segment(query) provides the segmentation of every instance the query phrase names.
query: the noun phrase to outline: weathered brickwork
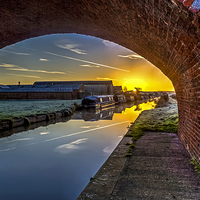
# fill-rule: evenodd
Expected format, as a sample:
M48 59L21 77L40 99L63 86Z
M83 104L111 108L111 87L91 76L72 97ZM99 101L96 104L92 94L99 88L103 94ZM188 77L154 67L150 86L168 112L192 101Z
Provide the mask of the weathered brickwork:
M200 3L196 0L94 0L90 1L84 0L35 0L29 1L19 0L1 1L0 15L1 19L0 28L0 48L4 47L22 40L43 35L57 33L76 33L94 36L117 43L136 52L148 60L160 69L164 74L170 78L174 85L177 94L179 114L179 136L190 153L198 159L200 159L200 53L200 40L199 13Z

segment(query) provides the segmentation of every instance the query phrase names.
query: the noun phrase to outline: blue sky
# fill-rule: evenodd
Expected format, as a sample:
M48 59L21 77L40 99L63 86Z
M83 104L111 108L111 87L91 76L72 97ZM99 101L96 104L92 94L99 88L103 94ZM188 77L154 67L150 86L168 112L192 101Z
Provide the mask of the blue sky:
M154 66L139 55L123 47L111 42L89 36L74 34L57 34L55 35L50 35L29 39L12 45L0 50L0 84L16 84L20 81L23 84L31 84L36 81L47 81L52 80L59 81L82 80L113 80L114 85L126 85L130 89L137 87L141 87L145 90L172 90L173 86L167 77L163 75L163 73ZM160 82L162 82L162 88L160 83Z

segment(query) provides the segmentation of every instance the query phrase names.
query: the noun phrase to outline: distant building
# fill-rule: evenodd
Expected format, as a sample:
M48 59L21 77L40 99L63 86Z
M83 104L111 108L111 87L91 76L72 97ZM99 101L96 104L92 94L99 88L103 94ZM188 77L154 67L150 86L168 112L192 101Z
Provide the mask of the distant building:
M90 95L105 95L114 94L113 85L112 81L43 81L41 82L35 82L34 85L66 85L79 84L83 84L85 88L87 94Z
M93 94L93 95L112 94L113 94L113 86L112 81L44 81L40 82L36 82L32 85L10 85L4 86L6 85L0 85L0 99L2 100L13 99L61 99L65 100L70 99L80 99L85 97L85 96Z
M7 89L10 88L6 85L0 85L0 89Z
M113 86L114 90L114 94L118 95L119 94L123 94L122 86Z
M4 100L11 99L63 99L61 100L70 99L74 99L83 98L84 92L85 94L85 89L83 85L81 84L73 84L69 86L67 85L63 86L59 85L51 85L53 86L45 85L9 85L5 88L0 87L0 99L6 99Z

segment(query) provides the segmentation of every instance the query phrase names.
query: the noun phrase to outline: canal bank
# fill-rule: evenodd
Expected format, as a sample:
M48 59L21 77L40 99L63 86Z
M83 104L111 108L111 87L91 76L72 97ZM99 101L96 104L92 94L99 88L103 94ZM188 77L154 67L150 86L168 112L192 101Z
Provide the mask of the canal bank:
M75 111L82 108L80 98L75 100L12 100L0 101L0 137L4 137L4 134L2 132L20 128L24 128L24 130L28 130L31 125L34 125L34 127L38 127L40 123L44 124L46 121L48 126L52 121L54 124L57 119L64 118L71 116ZM133 107L133 104L137 106L142 103L150 101L152 102L156 102L163 98L165 94L156 92L156 94L135 102L129 102ZM115 105L114 99L108 103L106 100L105 105L101 105L102 110L106 109ZM138 111L142 109L139 107L135 110ZM110 98L112 97L107 97Z
M79 200L86 199L132 199L189 199L200 200L200 176L195 172L194 168L190 163L191 158L187 151L179 139L176 133L165 133L175 129L174 128L177 122L177 104L171 100L170 104L166 107L156 109L147 111L143 111L134 124L140 127L145 125L144 129L156 130L160 132L145 131L143 136L139 140L135 142L135 147L131 151L132 156L126 157L128 145L132 143L132 137L124 137L116 148L107 160L88 184L77 199ZM131 135L131 130L127 133ZM171 123L172 120L176 123Z
M23 126L26 131L32 125L34 125L34 127L38 127L40 122L41 123L56 123L53 121L56 121L61 118L65 118L71 116L77 108L78 109L81 105L81 101L79 100L56 100L52 101L44 100L39 100L37 101L0 101L0 138L1 136L3 131L8 130L10 130L16 128L23 128Z
M77 110L70 117L63 119L55 120L56 123L50 124L44 123L39 128L30 127L34 130L23 130L17 134L13 134L8 137L4 137L0 138L0 154L1 158L0 171L0 199L9 199L32 200L36 199L38 200L47 199L52 200L57 199L61 200L68 199L76 199L87 184L91 177L93 177L110 155L126 133L128 127L138 116L142 110L151 109L155 106L154 102L149 102L136 105L133 103L125 104L121 104L99 112L91 112L88 110Z

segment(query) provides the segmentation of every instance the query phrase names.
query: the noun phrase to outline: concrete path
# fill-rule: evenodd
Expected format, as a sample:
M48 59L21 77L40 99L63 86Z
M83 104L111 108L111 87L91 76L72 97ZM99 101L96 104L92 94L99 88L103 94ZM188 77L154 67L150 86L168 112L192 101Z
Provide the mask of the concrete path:
M84 190L82 192L77 199L78 200L92 199L97 200L104 200L109 199L110 196L118 180L126 162L127 161L127 157L125 157L125 155L127 151L128 146L125 144L131 142L131 138L129 137L124 137L106 161L88 184Z
M114 200L200 200L200 178L194 170L193 166L189 163L191 158L176 134L153 132L146 132L136 143L136 147L133 151L132 156L128 158L124 157L126 147L125 143L131 139L124 138L115 150L87 186L78 198L79 199L98 199L107 200L105 199Z
M133 155L128 159L121 173L110 198L108 199L123 200L161 200L200 200L200 179L189 162L191 158L176 134L153 132L146 132L144 136L139 139L136 143L136 147L133 151Z

